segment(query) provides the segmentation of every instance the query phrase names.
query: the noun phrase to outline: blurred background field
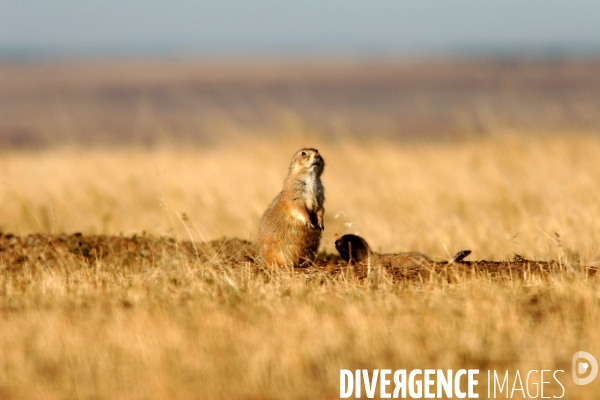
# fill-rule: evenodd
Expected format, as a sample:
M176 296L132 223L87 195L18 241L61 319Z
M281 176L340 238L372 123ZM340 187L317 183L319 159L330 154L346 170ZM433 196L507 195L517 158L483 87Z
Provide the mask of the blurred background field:
M4 148L31 148L73 143L87 145L121 145L193 144L204 147L217 144L226 144L250 134L268 139L296 137L317 138L330 141L377 138L398 141L443 141L485 137L500 131L515 130L520 133L539 134L595 132L600 122L600 61L593 58L553 58L529 59L499 57L490 59L354 60L304 60L178 61L129 61L6 63L0 65L0 144Z
M331 252L336 235L360 232L380 251L422 251L443 259L461 248L472 248L474 258L504 259L516 252L537 259L556 257L555 232L575 252L589 262L597 261L600 165L595 160L599 148L600 84L597 60L534 61L324 62L318 63L248 62L240 64L183 63L43 63L32 65L6 64L2 68L0 135L2 142L2 231L20 234L82 231L87 234L130 234L144 232L203 241L226 236L254 240L260 216L283 183L292 154L302 146L317 147L326 159L327 214L323 249Z
M598 381L578 388L570 380L572 353L583 350L600 357L600 294L596 272L600 258L600 27L600 3L586 1L422 2L307 1L149 2L0 2L0 232L4 248L0 247L0 399L145 399L150 398L263 399L339 398L339 369L479 368L483 399L486 371L564 369L561 379L569 399L598 399ZM326 217L321 250L332 255L336 236L358 232L379 252L420 251L439 261L462 249L472 249L470 260L511 260L516 254L531 260L558 260L561 269L498 278L481 271L446 279L442 276L398 284L374 275L362 281L324 273L310 280L302 270L259 273L250 261L194 260L177 251L184 241L202 242L225 237L255 241L260 215L281 188L292 155L302 146L317 147L325 159ZM54 251L55 264L26 252L30 242L44 249L63 234L79 233L92 242L92 235L124 236L123 242L158 239L154 258L135 253L118 262ZM545 394L561 395L556 385Z

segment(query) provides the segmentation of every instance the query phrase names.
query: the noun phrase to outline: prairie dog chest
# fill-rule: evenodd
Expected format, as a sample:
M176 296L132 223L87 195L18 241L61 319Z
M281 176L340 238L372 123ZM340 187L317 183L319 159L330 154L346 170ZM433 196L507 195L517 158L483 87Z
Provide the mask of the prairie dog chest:
M302 185L302 189L301 197L305 205L308 210L315 211L323 206L322 205L324 194L324 190L320 180L318 177L309 175L301 179Z

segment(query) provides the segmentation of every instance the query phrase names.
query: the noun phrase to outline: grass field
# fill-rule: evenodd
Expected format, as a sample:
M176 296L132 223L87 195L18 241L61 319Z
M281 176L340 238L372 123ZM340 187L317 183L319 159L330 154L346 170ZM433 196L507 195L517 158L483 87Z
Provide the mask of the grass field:
M486 135L426 141L316 134L297 118L286 121L286 133L274 135L240 131L224 125L225 137L206 145L128 143L124 146L87 145L79 140L54 146L17 146L3 150L0 156L0 327L0 399L155 399L167 398L278 399L339 398L340 369L480 368L481 397L485 398L485 371L565 370L560 378L569 399L598 399L598 382L578 387L571 380L571 356L580 349L600 356L600 292L596 272L600 259L600 138L595 130L564 126L543 134L499 125L486 127ZM358 232L379 252L419 251L443 261L460 249L472 249L470 260L511 260L517 254L529 260L557 261L558 268L499 277L474 268L450 279L357 279L323 270L314 276L303 270L257 271L251 260L223 257L225 249L206 259L202 242L226 237L255 241L260 215L280 189L293 153L302 146L317 147L327 163L324 175L326 219L321 250L331 256L336 236ZM125 242L104 258L79 246L79 255L64 243L92 240L97 234ZM561 388L551 384L545 394L559 396ZM64 236L66 242L46 240L81 231L82 236ZM135 246L147 240L154 244L142 250ZM22 243L18 259L11 258Z
M160 148L152 150L127 148L102 150L71 147L41 151L17 151L4 154L0 160L3 177L0 187L0 203L3 213L0 230L14 234L72 232L91 234L131 234L145 231L154 235L169 235L177 239L204 241L224 236L255 240L259 217L282 185L291 157L297 149L305 145L318 147L328 165L323 178L326 189L326 226L322 248L333 253L336 234L358 233L366 237L375 249L387 252L413 250L445 259L463 247L473 249L473 259L505 259L515 253L534 259L557 258L560 253L555 234L559 234L563 246L587 263L597 261L600 236L595 217L600 214L599 192L596 187L600 179L600 164L595 162L600 140L594 135L565 135L542 138L512 135L508 132L491 138L451 144L392 144L382 141L331 143L314 138L298 138L279 140L239 139L233 143L204 149Z

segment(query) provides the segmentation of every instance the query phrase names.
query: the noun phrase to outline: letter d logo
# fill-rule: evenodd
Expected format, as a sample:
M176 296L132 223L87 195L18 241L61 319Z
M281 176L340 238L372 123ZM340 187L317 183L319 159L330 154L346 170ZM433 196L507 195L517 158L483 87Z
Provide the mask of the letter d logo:
M580 385L586 385L592 382L596 377L598 373L598 365L597 361L594 356L589 353L583 351L579 351L574 354L572 360L572 377L575 384ZM591 370L588 376L584 378L579 378L578 374L582 375L586 373L591 366ZM579 359L585 359L587 362L578 362Z

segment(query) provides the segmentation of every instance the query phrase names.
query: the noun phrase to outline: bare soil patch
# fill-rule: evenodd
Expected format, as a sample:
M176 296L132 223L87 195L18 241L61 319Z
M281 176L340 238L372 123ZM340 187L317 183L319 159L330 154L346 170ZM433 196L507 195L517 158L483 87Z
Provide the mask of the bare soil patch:
M101 263L120 266L124 268L161 267L178 261L225 266L234 270L241 267L248 268L255 274L269 276L273 271L262 268L256 261L257 244L237 238L226 238L205 242L178 241L172 238L146 235L121 236L89 235L76 233L55 235L34 234L22 237L9 234L0 234L0 267L10 271L18 271L24 268L42 269L81 266L93 267ZM496 280L511 280L535 277L546 278L567 272L578 272L594 277L598 268L560 260L541 261L525 259L517 254L513 260L499 261L464 261L459 263L437 262L399 268L394 265L392 257L373 265L365 264L349 265L337 255L323 252L313 264L307 267L294 269L293 273L309 280L320 279L386 279L396 282L440 280L458 282L467 277L484 277Z

